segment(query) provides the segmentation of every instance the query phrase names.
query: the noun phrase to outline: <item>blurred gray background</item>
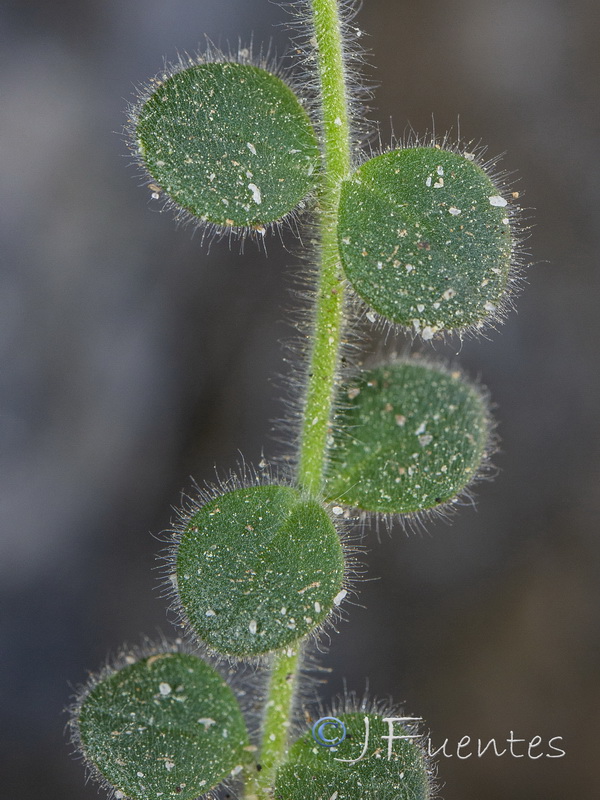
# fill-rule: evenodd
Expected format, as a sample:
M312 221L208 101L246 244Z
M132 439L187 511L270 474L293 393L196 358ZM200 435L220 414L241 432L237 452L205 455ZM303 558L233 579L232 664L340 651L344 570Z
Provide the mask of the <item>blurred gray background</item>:
M240 452L253 463L277 449L270 439L270 421L283 413L272 378L285 370L280 342L293 334L285 319L298 260L273 239L268 260L250 244L242 257L224 241L207 252L191 229L177 229L169 215L159 213L131 168L121 132L133 87L160 71L163 58L198 49L205 33L218 44L272 40L279 54L286 50L285 10L265 0L3 0L0 6L0 151L1 155L0 428L2 743L2 796L70 800L97 796L78 763L69 758L63 728L71 690L125 641L138 642L141 634L172 633L156 588L156 537L167 525L182 490L236 464ZM600 249L600 9L597 0L367 0L357 22L368 33L369 79L378 82L372 113L388 142L391 116L398 135L410 125L418 132L459 128L464 139L482 139L492 155L505 151L504 168L517 171L526 207L534 208L535 227L527 243L533 263L517 310L497 335L464 344L459 361L492 390L502 441L498 479L479 487L477 510L465 508L452 524L429 524L428 534L369 536L368 581L360 586L360 601L321 660L334 671L322 691L324 699L347 687L401 700L408 712L425 716L435 744L460 738L563 737L564 758L440 758L439 772L445 800L598 798L599 631L600 393L597 352L600 335L598 253ZM457 345L435 349L454 357Z

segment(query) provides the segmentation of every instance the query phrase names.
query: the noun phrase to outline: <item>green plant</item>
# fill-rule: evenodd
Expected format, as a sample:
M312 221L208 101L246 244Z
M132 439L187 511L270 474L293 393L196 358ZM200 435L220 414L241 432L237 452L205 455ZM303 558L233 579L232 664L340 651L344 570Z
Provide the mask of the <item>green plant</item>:
M357 142L362 128L356 95L348 90L351 5L342 10L336 0L310 0L292 6L303 15L306 90L296 92L266 64L254 64L245 53L231 59L217 53L183 61L151 82L131 111L132 147L145 169L152 193L211 233L250 236L262 242L268 231L308 207L315 221L317 271L304 389L300 393L294 474L264 471L232 478L198 496L179 514L165 579L190 641L202 643L204 658L177 641L126 654L82 689L73 710L71 728L92 773L119 797L152 800L173 797L190 800L230 780L242 781L245 800L344 800L431 797L433 771L410 725L394 711L374 704L345 703L313 732L298 724L293 708L308 644L336 615L350 590L355 557L345 535L350 524L366 514L407 519L450 510L486 468L494 434L485 391L455 370L420 357L392 361L369 370L342 366L341 354L353 335L353 324L363 307L369 321L401 326L426 341L451 333L477 331L500 318L508 305L514 280L515 246L514 207L479 154L434 139L365 158ZM213 664L221 658L269 667L258 732L249 732L237 696ZM367 754L368 735L389 744Z

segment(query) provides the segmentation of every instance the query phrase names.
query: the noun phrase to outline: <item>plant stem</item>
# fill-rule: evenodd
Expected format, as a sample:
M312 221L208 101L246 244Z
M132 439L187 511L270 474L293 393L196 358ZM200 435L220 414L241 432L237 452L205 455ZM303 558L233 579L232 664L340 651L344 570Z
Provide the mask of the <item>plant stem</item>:
M339 8L337 0L310 0L321 94L324 168L319 198L320 264L316 297L313 337L302 426L297 481L302 490L317 497L321 494L324 468L339 358L343 322L344 298L344 280L340 263L337 239L337 224L341 182L349 173L351 163L349 117ZM285 756L290 722L293 712L294 692L300 664L299 652L276 654L271 674L263 724L263 735L260 759L261 769L248 789L247 798L271 798L276 769Z
M299 486L311 494L319 495L322 487L324 462L329 432L343 321L344 289L337 240L337 222L341 182L350 171L350 141L349 118L342 45L341 25L337 0L311 0L321 94L324 157L325 167L320 195L320 270L317 291L313 340L301 437L298 477Z
M247 785L246 800L272 797L272 789L276 771L286 750L299 656L299 649L291 648L275 655L271 673L263 723L262 745L260 755L260 772L256 772L251 783Z

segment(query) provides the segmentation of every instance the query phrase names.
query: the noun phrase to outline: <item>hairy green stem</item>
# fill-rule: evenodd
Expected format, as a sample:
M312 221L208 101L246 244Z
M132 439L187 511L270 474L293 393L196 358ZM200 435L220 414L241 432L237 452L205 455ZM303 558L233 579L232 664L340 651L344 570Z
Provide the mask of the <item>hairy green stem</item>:
M351 161L349 117L340 16L337 0L310 0L321 94L322 130L324 169L319 197L320 260L312 343L301 437L297 480L300 488L317 498L321 492L342 333L344 301L344 281L341 269L337 239L337 224L341 182L349 174ZM275 773L286 752L289 726L293 711L294 693L300 662L299 652L276 655L271 674L263 724L263 737L260 758L261 770L248 787L247 798L271 798Z
M299 658L299 649L290 648L275 656L270 678L263 724L263 735L260 756L260 771L256 771L246 790L246 800L256 800L272 797L272 789L276 771L286 751L295 684Z
M320 269L317 291L313 339L301 438L298 479L301 488L318 496L322 487L324 463L330 426L335 379L337 370L343 320L344 288L337 241L337 221L341 183L350 170L350 139L348 106L343 55L341 27L337 0L311 0L321 95L324 157L325 167L319 200L320 222Z

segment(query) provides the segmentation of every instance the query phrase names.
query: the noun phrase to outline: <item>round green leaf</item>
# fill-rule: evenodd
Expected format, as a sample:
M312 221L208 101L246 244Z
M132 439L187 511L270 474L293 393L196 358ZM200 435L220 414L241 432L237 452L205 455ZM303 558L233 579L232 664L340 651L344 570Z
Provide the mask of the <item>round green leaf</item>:
M410 732L399 722L386 722L384 717L371 713L354 712L341 714L338 718L346 728L346 738L336 747L322 746L310 730L291 747L287 761L278 770L274 794L275 800L379 800L425 800L431 796L429 774L423 752Z
M318 143L309 118L296 95L280 78L256 66L232 62L198 64L166 77L139 110L135 124L138 149L145 166L160 190L179 206L202 220L222 226L262 227L289 214L314 188L319 161Z
M142 800L158 800L168 798L192 800L218 784L246 759L243 748L248 745L245 724L237 702L231 690L213 668L195 656L183 653L169 652L154 655L130 664L95 683L82 701L77 720L79 738L84 755L94 768L115 790L116 796Z
M439 331L481 326L502 305L507 290L513 245L506 201L483 169L467 156L433 147L418 147L389 152L367 161L342 186L338 234L342 263L349 282L363 300L385 318L411 328L428 340Z
M414 513L446 503L461 493L474 477L485 457L491 424L485 397L477 387L465 381L460 374L421 363L400 362L363 373L354 381L342 387L338 400L340 410L329 455L326 486L326 497L367 511L387 513Z
M303 498L297 490L287 487L266 485L234 490L215 499L200 508L190 520L180 539L176 555L176 576L179 597L184 616L196 635L219 653L242 657L263 654L296 642L316 627L343 597L344 560L340 540L327 513L319 503Z

